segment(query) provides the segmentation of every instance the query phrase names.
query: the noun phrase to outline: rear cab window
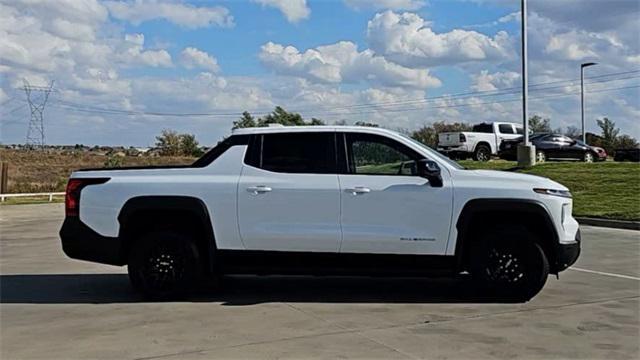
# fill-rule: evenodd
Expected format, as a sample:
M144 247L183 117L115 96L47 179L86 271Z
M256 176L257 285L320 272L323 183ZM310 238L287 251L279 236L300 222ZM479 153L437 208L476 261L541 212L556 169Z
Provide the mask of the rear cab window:
M483 123L481 124L473 125L472 132L487 133L492 133L494 132L492 124Z
M269 171L281 173L337 174L337 165L335 132L291 132L289 133L270 133L254 135L249 144L249 148L245 156L245 164Z

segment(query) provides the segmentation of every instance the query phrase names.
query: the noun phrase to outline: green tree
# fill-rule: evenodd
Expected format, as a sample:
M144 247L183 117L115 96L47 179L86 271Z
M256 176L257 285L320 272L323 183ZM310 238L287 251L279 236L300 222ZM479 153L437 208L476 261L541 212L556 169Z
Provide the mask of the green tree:
M632 149L637 148L639 144L637 140L634 138L626 134L623 134L617 138L616 148L621 149Z
M581 135L581 131L575 126L568 126L564 132L564 135L571 138L576 139L580 137Z
M243 112L242 117L238 120L233 122L233 126L232 129L243 128L268 126L270 124L280 124L286 126L297 126L310 125L315 126L326 125L321 119L313 118L307 123L300 114L289 112L280 106L276 106L273 112L261 118L255 118L247 111Z
M379 125L375 123L366 122L362 121L359 121L354 124L356 126L373 127L379 127Z
M597 124L601 130L602 144L601 146L605 149L607 153L612 153L616 145L617 140L620 130L615 126L615 122L612 121L605 117L602 119L597 119Z
M529 118L529 129L534 133L550 133L551 131L550 120L549 118L543 118L539 115L535 115Z
M602 140L604 139L600 136L589 132L585 133L586 143L592 146L603 147Z
M156 137L156 147L160 149L160 154L164 156L178 156L181 152L181 137L177 132L173 130L166 129L162 131L161 135Z
M256 127L257 125L256 121L252 115L247 111L244 111L240 120L235 121L234 120L232 129L243 128L247 128Z
M315 126L321 126L326 124L321 120L316 118L312 118L308 125Z
M200 148L198 142L193 134L179 134L180 140L180 151L181 155L197 157L202 156L203 152Z
M428 146L435 148L437 145L437 133L432 125L424 125L418 129L411 132L410 137Z
M458 132L471 131L473 127L467 123L462 122L446 123L443 120L438 122L433 122L432 126L437 134L444 132Z
M285 126L297 126L306 125L301 115L297 113L292 113L288 112L283 108L277 105L273 112L258 120L258 126L266 126L269 124L281 124Z

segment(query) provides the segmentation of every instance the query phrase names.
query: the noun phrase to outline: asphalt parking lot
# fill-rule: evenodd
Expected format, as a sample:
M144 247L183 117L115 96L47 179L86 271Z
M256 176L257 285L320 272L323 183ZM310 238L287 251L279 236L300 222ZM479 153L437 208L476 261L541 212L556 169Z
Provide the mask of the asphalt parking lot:
M281 358L446 358L455 359L504 358L560 358L639 359L640 231L583 227L583 254L574 268L562 273L559 280L551 276L544 290L532 301L522 304L498 303L474 298L467 293L464 282L439 280L288 277L235 277L226 280L224 292L206 293L184 302L144 303L130 289L124 268L105 266L68 259L62 252L57 234L62 220L62 204L0 206L0 359L40 358L45 359L105 358L130 359Z

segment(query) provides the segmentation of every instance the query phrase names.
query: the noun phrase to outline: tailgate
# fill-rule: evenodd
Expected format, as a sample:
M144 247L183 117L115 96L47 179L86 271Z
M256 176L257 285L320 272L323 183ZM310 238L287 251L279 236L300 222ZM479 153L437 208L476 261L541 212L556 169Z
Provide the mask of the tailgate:
M438 146L458 146L462 144L460 141L460 132L449 132L445 133L440 133L438 136Z

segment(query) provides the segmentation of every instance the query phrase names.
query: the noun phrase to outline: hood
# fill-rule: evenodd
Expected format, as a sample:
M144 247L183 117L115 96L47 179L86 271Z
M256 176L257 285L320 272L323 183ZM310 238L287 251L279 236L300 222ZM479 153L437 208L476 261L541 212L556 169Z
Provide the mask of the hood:
M524 187L531 188L535 187L559 190L569 190L567 187L550 179L540 176L503 171L489 170L463 170L468 175L476 178L475 181L498 183L503 183L505 187L511 187L517 184L521 185Z

